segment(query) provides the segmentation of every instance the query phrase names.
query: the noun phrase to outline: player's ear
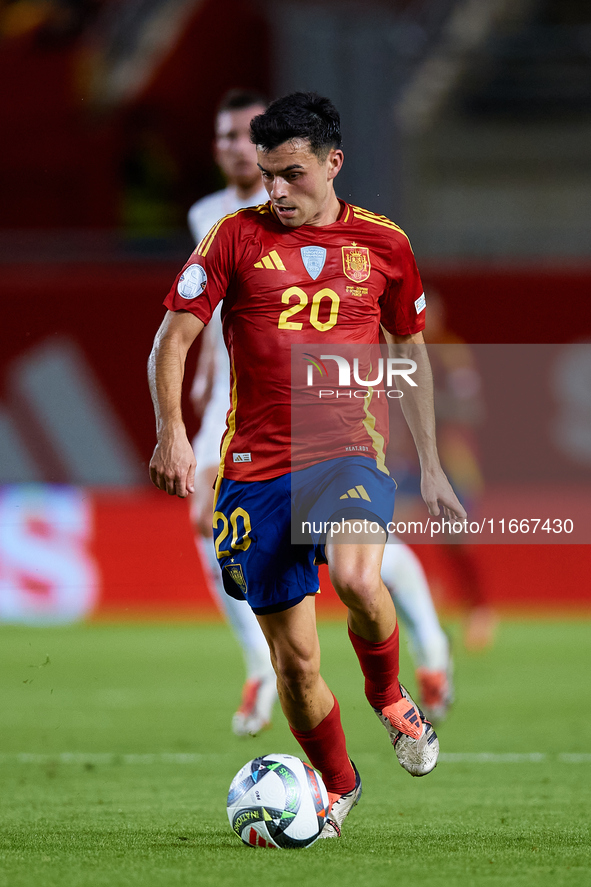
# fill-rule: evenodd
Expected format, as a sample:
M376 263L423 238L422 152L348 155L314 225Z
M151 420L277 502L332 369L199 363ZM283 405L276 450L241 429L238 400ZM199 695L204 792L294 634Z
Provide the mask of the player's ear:
M342 149L331 149L327 158L328 168L328 179L334 179L342 167L344 159L344 155Z

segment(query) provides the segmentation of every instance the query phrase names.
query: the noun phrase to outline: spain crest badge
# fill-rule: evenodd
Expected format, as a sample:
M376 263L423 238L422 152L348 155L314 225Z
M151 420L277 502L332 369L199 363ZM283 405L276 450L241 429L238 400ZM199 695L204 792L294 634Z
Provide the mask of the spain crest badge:
M224 568L230 577L244 595L247 596L247 584L243 572L241 564L227 564Z
M342 247L343 263L343 269L346 276L351 280L357 283L367 280L369 277L371 269L369 249L365 247L360 247L353 243L348 247Z

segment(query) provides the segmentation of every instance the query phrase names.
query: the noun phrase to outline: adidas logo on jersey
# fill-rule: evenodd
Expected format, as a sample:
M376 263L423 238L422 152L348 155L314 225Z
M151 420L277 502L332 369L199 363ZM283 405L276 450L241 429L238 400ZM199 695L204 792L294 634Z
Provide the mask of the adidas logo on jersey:
M371 501L371 499L364 487L361 485L356 485L356 487L349 489L344 495L340 496L340 499L354 498L361 498L367 501Z
M255 263L254 267L258 269L264 269L285 271L286 269L278 253L274 250L265 256L264 255L261 261Z

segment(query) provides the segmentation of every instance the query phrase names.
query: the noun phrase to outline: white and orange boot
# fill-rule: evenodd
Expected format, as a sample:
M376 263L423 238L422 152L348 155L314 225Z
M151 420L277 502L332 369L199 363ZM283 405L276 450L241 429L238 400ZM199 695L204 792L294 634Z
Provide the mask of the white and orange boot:
M355 787L349 792L342 795L338 795L328 792L330 805L329 813L322 831L319 838L332 838L341 836L341 828L344 820L360 799L362 792L361 778L353 762L351 762L355 775Z
M453 701L453 685L451 675L451 664L447 670L434 670L423 667L417 668L416 673L421 708L426 718L433 724L440 724L445 718Z
M435 768L439 753L439 741L431 723L424 716L422 712L412 699L404 687L400 685L402 699L380 710L374 710L387 731L401 766L413 776L424 776Z
M243 686L241 703L239 708L232 717L232 730L236 736L255 736L261 731L269 728L271 724L272 709L277 696L275 672L269 671L268 675L258 678L248 679Z

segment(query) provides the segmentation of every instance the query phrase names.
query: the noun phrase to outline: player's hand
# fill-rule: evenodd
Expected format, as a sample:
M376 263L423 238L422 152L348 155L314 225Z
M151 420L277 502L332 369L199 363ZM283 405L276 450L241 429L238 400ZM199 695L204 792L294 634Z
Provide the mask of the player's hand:
M184 431L182 433L163 435L156 446L150 462L150 478L157 488L165 491L170 495L175 495L182 499L195 491L194 482L196 462L193 450Z
M441 509L446 519L461 521L466 520L467 514L453 490L443 470L439 468L432 471L423 473L421 479L421 494L428 508L430 515L439 516Z

